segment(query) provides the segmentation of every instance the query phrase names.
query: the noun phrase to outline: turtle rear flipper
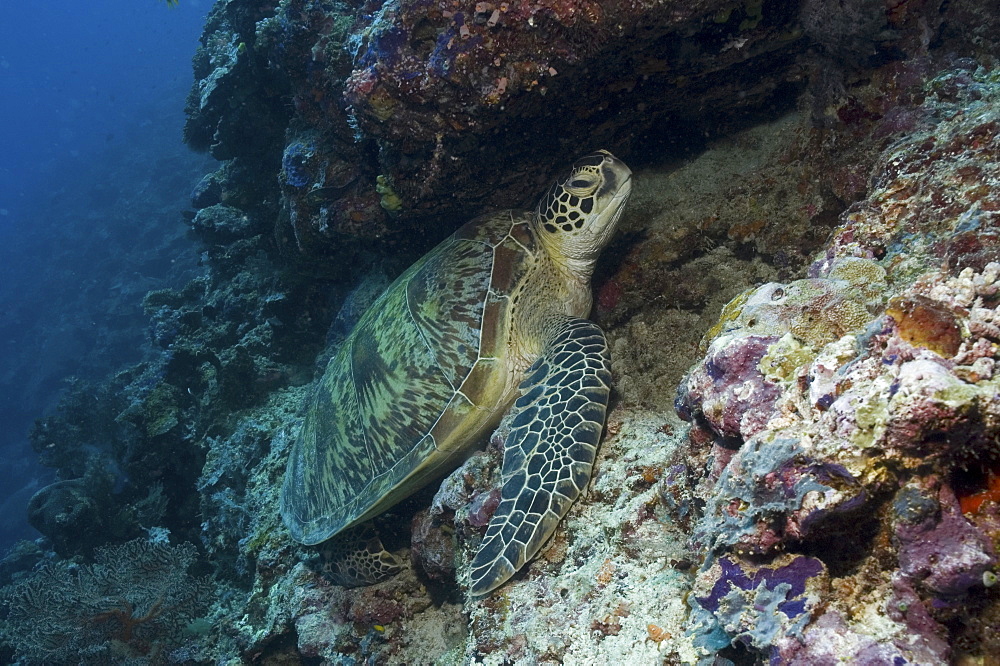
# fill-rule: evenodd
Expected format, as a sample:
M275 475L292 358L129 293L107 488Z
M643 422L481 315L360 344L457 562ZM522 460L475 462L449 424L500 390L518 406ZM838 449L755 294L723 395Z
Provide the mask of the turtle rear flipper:
M334 583L348 588L374 584L390 578L402 570L402 564L396 556L385 550L378 536L369 524L364 524L342 532L325 542L320 550L322 567L323 572L329 576Z
M531 366L519 388L522 394L515 402L512 429L505 442L501 474L502 480L501 500L491 520L483 541L471 564L470 590L473 595L482 595L500 586L536 554L589 481L604 421L610 390L610 358L604 334L596 324L583 319L569 319L561 327L537 361Z

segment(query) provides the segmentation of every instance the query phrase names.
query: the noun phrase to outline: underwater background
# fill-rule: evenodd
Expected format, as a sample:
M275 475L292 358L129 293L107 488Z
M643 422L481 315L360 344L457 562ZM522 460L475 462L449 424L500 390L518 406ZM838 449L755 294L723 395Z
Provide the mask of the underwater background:
M0 451L0 664L603 664L626 658L637 664L998 664L1000 634L1000 142L1000 12L987 0L392 0L125 1L37 7L0 0ZM614 389L590 484L533 561L489 595L468 594L469 564L499 503L502 446L513 419L504 420L460 466L372 521L402 571L377 584L346 587L329 574L331 546L307 547L291 539L278 510L285 465L323 370L370 303L404 269L474 216L505 208L530 211L574 159L598 149L609 149L633 171L632 196L593 277L593 321L606 333Z
M208 6L194 2L170 12L162 3L125 1L88 4L49 4L44 12L24 3L0 3L0 279L3 345L0 354L0 445L5 469L0 478L0 548L7 550L18 538L38 538L27 522L26 505L32 493L54 479L29 446L28 434L36 417L53 409L68 381L99 378L143 356L145 319L140 306L142 295L154 286L183 284L197 269L196 247L187 239L180 215L191 187L209 162L185 148L182 141L183 101L191 82L190 59Z

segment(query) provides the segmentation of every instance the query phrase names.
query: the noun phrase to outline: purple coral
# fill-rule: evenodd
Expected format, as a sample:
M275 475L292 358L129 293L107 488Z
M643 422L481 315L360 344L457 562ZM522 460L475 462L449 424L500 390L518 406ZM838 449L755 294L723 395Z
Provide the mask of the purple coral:
M870 499L861 484L842 466L813 459L806 452L799 440L759 435L750 440L738 451L722 474L695 530L694 542L715 551L731 548L739 552L759 555L777 552L788 542L800 540L821 532L830 517L856 512Z
M996 521L965 517L951 487L964 467L994 465L1000 418L995 381L1000 322L997 294L998 201L991 186L1000 176L994 141L999 120L995 105L969 104L970 100L1000 99L1000 86L968 72L941 76L929 85L940 92L911 114L899 109L885 120L913 131L887 148L873 174L868 200L847 210L828 250L815 263L796 300L766 284L771 300L747 297L727 308L705 359L687 376L678 405L699 425L719 435L745 439L706 497L705 513L695 528L694 543L721 560L700 576L691 632L701 646L719 648L725 638L740 640L784 663L813 664L843 659L858 663L947 663L950 648L942 620L962 615L971 592L994 578L998 532ZM854 614L843 613L844 584L822 591L826 611L803 628L804 642L764 631L747 637L756 615L727 597L757 582L740 558L753 558L756 567L783 565L781 551L835 542L845 522L859 516L872 507L860 550L844 539L841 554L823 558L832 569L846 553L852 573L843 573L843 584L864 575L871 584L871 599ZM808 339L792 326L787 329L804 347L764 339L758 325L765 306L783 305L772 314L800 324L809 320L787 308L793 305L806 315L819 294L832 304L831 294L848 303L830 336ZM745 399L773 374L778 392L752 419L763 427L746 437ZM782 614L771 587L767 595L750 604ZM876 613L887 623L879 632L867 627L864 613ZM892 493L896 496L884 510L873 510Z
M765 378L758 366L776 337L747 336L724 340L713 344L702 363L695 367L681 385L676 404L678 413L689 420L702 419L718 434L724 437L746 439L764 429L771 415L774 403L781 394L780 386Z
M733 640L757 649L770 648L780 637L799 636L809 621L819 598L816 589L825 585L826 569L821 560L801 555L785 555L770 565L758 566L731 556L722 556L701 578L695 586L695 599L702 609L712 613L721 627Z
M964 594L971 588L982 584L984 574L998 563L993 543L963 516L954 493L949 486L943 484L937 494L937 511L921 512L909 520L902 518L896 524L894 536L899 545L898 555L901 573L941 597L953 597Z

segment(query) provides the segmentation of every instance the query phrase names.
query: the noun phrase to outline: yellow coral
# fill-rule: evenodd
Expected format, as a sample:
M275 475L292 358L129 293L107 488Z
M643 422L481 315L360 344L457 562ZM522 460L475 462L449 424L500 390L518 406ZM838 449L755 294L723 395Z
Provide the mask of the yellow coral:
M837 260L830 269L828 277L835 280L843 280L849 283L870 306L880 306L884 299L888 288L886 271L879 263L870 259L855 257L845 257Z
M787 284L769 283L740 295L726 306L717 325L709 331L705 344L724 332L736 332L740 335L782 336L789 332L801 342L815 349L864 327L873 317L870 307L881 295L880 286L862 288L842 279L811 278L792 281Z
M816 354L812 349L804 345L789 333L769 347L765 356L761 358L758 367L767 380L776 382L793 380L799 368L809 363L815 358Z
M700 344L700 351L704 353L713 340L726 330L730 329L730 324L734 323L740 315L743 307L746 302L758 289L754 287L751 287L731 300L723 309L718 322L711 328L707 331Z
M377 88L369 97L369 105L373 113L379 120L383 122L389 119L393 115L395 107L398 105L398 101L382 88Z
M398 212L402 207L403 201L393 189L384 175L378 175L376 181L376 191L381 195L380 202L382 208L391 213Z

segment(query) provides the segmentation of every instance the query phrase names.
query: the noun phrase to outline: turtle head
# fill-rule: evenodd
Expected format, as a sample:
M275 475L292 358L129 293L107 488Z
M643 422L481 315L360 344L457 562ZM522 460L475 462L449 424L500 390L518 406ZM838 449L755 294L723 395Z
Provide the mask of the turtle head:
M608 152L601 150L576 161L566 177L555 182L540 201L536 210L536 224L541 241L558 257L574 264L592 265L613 234L618 220L631 191L631 172L627 166Z

